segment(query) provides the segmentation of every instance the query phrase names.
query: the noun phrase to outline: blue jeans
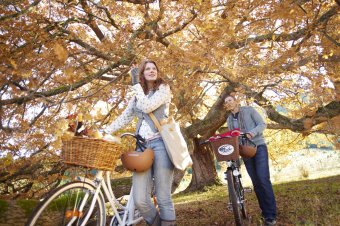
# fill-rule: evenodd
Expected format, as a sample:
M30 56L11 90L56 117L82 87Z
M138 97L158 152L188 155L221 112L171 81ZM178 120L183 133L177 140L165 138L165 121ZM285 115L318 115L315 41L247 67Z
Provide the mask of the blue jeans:
M155 190L157 199L158 206L160 211L160 219L167 221L173 221L176 219L174 206L173 202L171 198L171 188L173 180L174 170L174 166L169 158L163 142L162 138L157 138L157 139L147 142L146 146L154 150L154 161L152 167L148 170L144 172L138 173L135 172L133 175L133 196L136 207L140 212L143 217L148 224L152 224L155 217L157 213L157 210L154 205L151 199L151 195L153 182L152 178L154 177Z
M269 165L268 160L268 150L266 144L261 145L257 146L257 151L255 156L251 158L243 158L248 173L252 181L257 198L264 218L272 219L276 219L276 203L275 198L270 179Z

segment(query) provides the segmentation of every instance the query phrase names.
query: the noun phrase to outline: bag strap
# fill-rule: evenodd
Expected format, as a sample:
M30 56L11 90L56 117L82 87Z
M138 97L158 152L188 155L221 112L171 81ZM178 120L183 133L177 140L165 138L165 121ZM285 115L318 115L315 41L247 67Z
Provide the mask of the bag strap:
M153 113L152 112L148 114L151 119L158 130L159 131L161 131L161 126L159 122Z
M241 130L246 131L246 129L244 125L244 120L243 113L241 109L241 108L240 106L239 117L239 125Z

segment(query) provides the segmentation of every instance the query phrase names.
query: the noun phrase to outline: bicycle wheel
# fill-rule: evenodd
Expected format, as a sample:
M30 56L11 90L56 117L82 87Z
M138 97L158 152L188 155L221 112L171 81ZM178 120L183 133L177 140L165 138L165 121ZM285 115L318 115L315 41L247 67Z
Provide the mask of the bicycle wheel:
M227 170L227 176L228 188L230 203L231 201L234 216L236 225L238 226L242 226L243 224L243 220L241 208L241 201L235 186L235 181L232 170L230 169Z
M242 184L240 178L237 177L237 179L235 179L235 184L236 190L241 201L240 204L241 211L243 219L247 219L248 217L246 209L245 204L244 189Z
M36 207L26 225L27 226L49 226L80 225L84 222L84 218L86 217L92 202L95 188L90 184L83 182L71 182L60 187L55 190ZM105 208L103 196L100 192L93 210L86 224L88 226L100 226L105 225Z

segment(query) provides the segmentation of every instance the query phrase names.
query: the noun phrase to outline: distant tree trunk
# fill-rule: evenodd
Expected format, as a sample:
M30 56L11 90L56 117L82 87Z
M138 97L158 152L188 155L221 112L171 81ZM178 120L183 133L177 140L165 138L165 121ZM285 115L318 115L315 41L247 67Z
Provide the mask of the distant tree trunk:
M193 160L192 173L192 179L190 184L186 190L186 191L190 191L202 189L205 186L209 185L218 184L219 182L214 162L214 156L213 151L210 146L211 145L199 145L199 140L195 138L194 141L194 152L192 156Z

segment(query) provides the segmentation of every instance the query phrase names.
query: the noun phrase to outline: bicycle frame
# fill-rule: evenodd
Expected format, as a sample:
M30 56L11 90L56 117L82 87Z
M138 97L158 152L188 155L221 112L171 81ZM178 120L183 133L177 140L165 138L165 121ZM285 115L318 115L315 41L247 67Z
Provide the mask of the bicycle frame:
M230 161L226 161L227 165L227 169L225 173L224 172L225 176L225 180L226 178L226 174L227 170L232 170L232 173L234 178L238 178L237 182L241 182L241 178L239 177L241 177L240 168L240 163L237 162L240 160L228 160ZM241 197L240 203L243 203L244 199L243 194L244 191L239 191L241 192L241 196L240 199ZM245 189L243 188L239 188L243 190Z
M110 181L110 176L111 172L109 171L104 171L99 170L95 176L95 180L91 180L87 178L81 177L76 177L76 180L89 183L95 187L94 194L95 194L89 210L85 218L84 223L80 226L84 226L91 215L95 205L95 204L100 192L102 194L101 187L106 197L109 202L111 207L118 222L122 226L135 224L139 222L144 218L140 217L136 218L138 219L134 219L135 209L134 203L132 195L133 190L131 189L128 201L126 208L119 203L114 195ZM124 215L121 217L116 206L124 210ZM81 204L80 211L81 211L86 202L86 198L85 197ZM71 221L69 225L72 225L73 221L78 217L74 217L75 219ZM103 176L104 172L105 172L106 181ZM111 225L114 218L113 218L110 224ZM105 210L106 212L106 207Z
M237 162L235 162L240 160L229 160L225 162L227 163L227 169L231 169L233 171L233 175L236 176L238 176L242 174L239 171L240 168Z
M119 203L114 195L110 181L110 177L111 171L106 171L98 170L93 181L87 178L76 176L76 180L83 182L89 183L95 188L94 192L94 196L89 210L87 214L84 219L84 223L81 226L85 225L91 215L95 205L97 199L99 194L103 195L101 190L103 190L106 197L110 204L110 205L114 212L115 218L112 218L110 225L112 225L114 219L118 220L119 225L123 225L122 226L135 224L139 222L144 218L140 217L136 218L138 219L134 219L135 209L134 201L132 195L133 190L131 188L128 201L126 207L123 206ZM138 141L143 141L143 138L135 135L131 133L123 133L120 137L130 136L134 137L137 141L137 145L143 145ZM80 211L82 211L87 200L88 195L85 195L84 199L80 206ZM121 218L121 216L116 207L117 206L124 211L124 213ZM73 217L69 225L71 225L78 217ZM103 175L105 171L105 179ZM104 208L105 213L107 208Z

